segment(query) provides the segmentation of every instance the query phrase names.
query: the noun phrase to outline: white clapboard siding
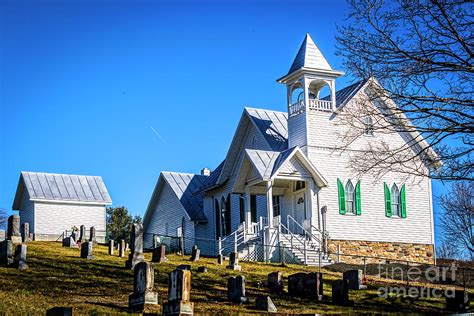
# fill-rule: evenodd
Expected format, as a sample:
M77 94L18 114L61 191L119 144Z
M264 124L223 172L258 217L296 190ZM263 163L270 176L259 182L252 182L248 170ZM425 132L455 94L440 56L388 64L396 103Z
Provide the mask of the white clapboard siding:
M305 115L299 115L288 118L288 144L289 148L293 147L298 146L302 148L307 144L306 125L306 120Z
M34 206L33 202L29 200L29 195L27 191L25 191L22 198L19 215L20 215L20 222L21 224L28 223L29 225L29 229L30 233L34 233L35 229L35 223Z

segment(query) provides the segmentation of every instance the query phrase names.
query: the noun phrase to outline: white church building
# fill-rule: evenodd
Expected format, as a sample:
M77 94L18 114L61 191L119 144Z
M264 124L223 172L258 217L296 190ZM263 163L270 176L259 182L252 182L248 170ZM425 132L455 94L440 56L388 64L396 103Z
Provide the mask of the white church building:
M200 175L175 172L161 172L144 217L145 244L150 248L154 234L160 236L183 237L185 249L189 251L194 243L201 247L201 253L209 256L228 255L232 250L249 259L279 261L282 254L296 262L312 265L319 264L318 250L323 253L322 265L335 258L326 254L337 252L342 254L377 257L424 262L434 262L434 232L431 179L403 173L388 172L379 179L371 175L355 176L348 162L348 155L380 141L401 144L410 140L413 133L403 132L388 134L369 129L367 133L352 143L343 151L336 151L341 141L334 135L351 127L343 125L339 114L354 105L355 100L366 100L368 106L377 107L369 98L370 90L379 84L374 79L362 80L336 91L336 79L344 73L333 70L310 36L306 35L289 72L277 81L287 87L287 112L245 107L226 156L222 163L211 172L205 168ZM329 88L328 96L319 96L323 87ZM340 256L341 261L352 261L351 257ZM285 247L283 252L277 246Z

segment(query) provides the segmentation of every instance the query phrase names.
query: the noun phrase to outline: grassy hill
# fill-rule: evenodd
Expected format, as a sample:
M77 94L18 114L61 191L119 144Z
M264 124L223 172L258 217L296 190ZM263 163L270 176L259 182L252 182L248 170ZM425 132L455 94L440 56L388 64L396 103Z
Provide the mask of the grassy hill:
M125 259L117 256L108 256L106 246L95 246L93 260L80 259L79 249L62 248L60 243L33 242L28 245L28 259L29 269L21 271L13 268L0 267L0 314L9 313L43 313L49 308L56 306L73 306L75 311L82 314L95 313L127 313L128 295L132 293L133 281L133 272L124 268ZM444 307L444 299L407 299L395 298L383 299L378 296L377 288L388 284L370 282L367 290L350 292L350 299L355 300L355 307L338 307L330 304L331 282L341 278L341 274L323 269L324 277L324 292L329 298L327 303L321 303L275 295L271 296L280 313L324 313L358 311L363 312L393 312L397 311L429 313L440 312ZM226 286L228 277L239 274L217 264L215 259L202 258L199 262L192 263L192 300L195 304L195 312L256 312L253 308L253 304L239 306L226 301ZM282 267L277 265L242 262L243 274L247 279L247 295L254 301L255 296L268 294L267 289L258 287L259 281L265 281L268 273L280 270L286 279L288 275L298 272L318 271L315 268L293 265ZM169 255L170 262L156 265L155 289L159 295L160 303L167 300L168 273L179 264L190 264L189 258L176 255ZM207 266L208 273L197 273L197 266ZM159 306L147 308L147 312L159 312ZM150 261L150 254L146 253L145 259Z

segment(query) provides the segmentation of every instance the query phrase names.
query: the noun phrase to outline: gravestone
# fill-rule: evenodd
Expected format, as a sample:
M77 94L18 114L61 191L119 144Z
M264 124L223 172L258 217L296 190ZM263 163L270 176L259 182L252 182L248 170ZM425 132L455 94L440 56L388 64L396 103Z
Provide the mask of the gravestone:
M75 240L72 236L71 236L64 238L62 242L62 246L65 247L74 248L78 248L78 246Z
M225 268L229 269L241 271L241 267L238 263L238 253L234 252L231 252L230 254L229 261L229 265Z
M201 266L199 267L198 267L197 271L201 273L207 273L208 271L207 267Z
M267 275L267 284L270 291L278 293L282 292L283 290L284 285L283 284L282 273L280 271L274 272L273 272Z
M168 301L163 307L163 315L193 315L194 303L190 302L191 280L191 272L188 270L175 270L170 273L169 278L168 297Z
M5 240L0 242L0 265L8 266L9 265L13 264L14 260L13 255L12 244L13 244L11 240Z
M277 312L277 308L275 306L273 302L269 296L260 296L256 298L255 308L258 310L264 311L270 313L275 313Z
M27 242L31 241L30 236L29 227L29 223L26 222L21 225L21 229L22 241L23 243L27 243Z
M135 223L132 227L131 236L131 251L129 255L128 259L125 264L125 268L134 269L134 266L139 262L144 261L143 250L143 228L142 224Z
M77 231L75 230L74 229L71 233L70 237L73 238L74 242L77 243L78 241Z
M191 265L185 264L180 264L182 265L178 265L176 269L177 270L186 270L190 271L191 269Z
M85 242L86 240L86 229L85 225L81 225L80 228L80 234L79 241L81 242Z
M146 305L158 305L158 294L153 291L154 285L154 266L147 262L142 261L137 263L134 268L134 286L133 293L129 297L129 309L136 311L142 311Z
M192 252L191 261L199 261L200 257L200 251L196 245L195 244L192 248Z
M223 256L222 255L218 255L217 258L217 263L218 265L222 265L224 260Z
M336 280L332 285L332 300L333 304L341 306L349 306L353 305L353 301L349 301L349 282L346 278L346 280Z
M304 297L305 293L305 282L306 274L304 273L295 273L297 274L290 275L288 278L288 293L290 296L297 297Z
M323 274L321 273L309 273L305 275L304 284L304 296L312 300L318 301L322 301L323 299Z
M129 251L130 250L129 243L125 243L125 251Z
M7 235L7 239L11 240L14 243L21 243L22 239L20 231L20 217L17 215L11 215L8 219L8 223L7 230L8 228Z
M52 308L47 310L46 312L46 316L71 316L73 315L73 311L72 307L54 307Z
M94 242L97 242L96 235L96 230L94 226L92 226L91 228L90 226L89 241L96 243Z
M93 243L91 242L85 242L81 244L81 258L88 259L93 259L93 254L92 256L93 248Z
M21 244L16 246L15 250L14 259L14 266L19 269L21 270L29 268L26 262L27 258L27 245L23 244Z
M356 290L367 289L367 285L363 285L363 274L362 270L348 270L343 273L343 278L344 280L348 280L349 284L349 289L352 290Z
M468 296L468 292L464 290L455 290L454 293L454 297L452 297L446 296L446 309L453 312L462 313L466 312L470 304L469 298Z
M108 254L110 255L114 255L114 240L112 239L110 239L108 243Z
M122 239L119 244L119 257L124 257L125 253L125 241Z
M160 245L161 241L159 236L155 235L153 235L153 249L158 248Z
M228 280L228 297L229 301L236 303L248 303L249 300L246 296L245 281L245 277L241 275L240 275L236 277L230 277Z
M166 257L166 245L162 244L155 248L153 249L152 258L152 262L159 262L157 263L163 262L167 262L168 260Z

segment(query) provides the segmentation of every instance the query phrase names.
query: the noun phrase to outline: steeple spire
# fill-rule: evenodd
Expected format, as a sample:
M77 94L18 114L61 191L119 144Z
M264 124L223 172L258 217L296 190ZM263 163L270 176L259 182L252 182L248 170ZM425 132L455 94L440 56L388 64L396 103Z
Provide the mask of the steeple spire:
M333 70L319 49L315 44L308 32L298 52L288 73L289 74L304 67L309 68L325 70Z

